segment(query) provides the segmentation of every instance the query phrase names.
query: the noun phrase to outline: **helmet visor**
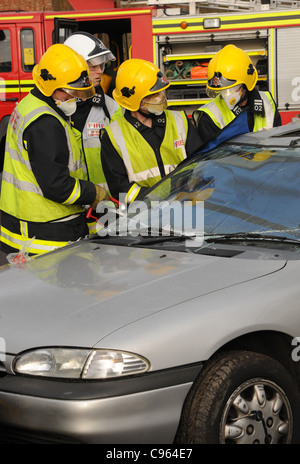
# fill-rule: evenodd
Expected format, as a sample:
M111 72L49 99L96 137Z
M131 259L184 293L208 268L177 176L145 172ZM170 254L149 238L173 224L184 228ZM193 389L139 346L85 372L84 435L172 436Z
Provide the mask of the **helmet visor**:
M220 90L222 89L231 87L236 84L236 82L238 81L234 80L227 79L224 77L219 73L214 73L216 74L212 78L208 80L207 86L212 89L217 90L219 89Z
M104 65L109 61L116 61L116 59L114 55L109 51L105 52L103 52L103 53L95 57L93 57L87 60L88 64L90 64L93 66Z
M210 88L207 85L206 87L206 93L209 98L216 98L218 94L219 94L221 90L214 90Z
M161 72L158 72L157 76L157 80L153 87L150 90L151 93L158 92L167 88L168 86L169 88L170 83L163 75Z
M68 93L74 97L81 98L90 98L95 95L95 90L93 85L86 71L83 71L78 79L74 81L67 83L67 84L64 90Z
M93 85L92 87L85 89L78 89L62 88L62 90L69 94L71 96L75 98L78 98L83 100L88 99L94 96L95 94L95 89Z
M89 60L88 63L89 68L90 72L95 69L99 66L102 73L103 73L105 69L106 63L102 62L102 63L93 64L92 61L94 60Z
M94 48L88 54L86 58L86 61L90 62L98 59L102 61L96 62L96 64L92 63L95 66L101 63L101 62L105 62L105 63L110 60L115 61L116 59L112 52L105 46L103 42L98 39L94 38L95 42L94 43Z

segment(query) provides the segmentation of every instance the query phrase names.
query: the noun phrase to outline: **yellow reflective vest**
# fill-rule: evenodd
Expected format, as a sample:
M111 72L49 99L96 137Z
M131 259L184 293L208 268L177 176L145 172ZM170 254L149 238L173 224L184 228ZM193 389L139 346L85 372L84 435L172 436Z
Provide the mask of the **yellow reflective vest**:
M5 159L2 178L0 209L9 214L23 221L46 222L57 220L84 211L84 207L73 203L79 198L81 191L79 179L87 179L86 167L83 163L82 151L68 123L62 118L48 105L29 93L16 107L11 117L7 132ZM76 179L74 188L68 199L62 204L55 202L44 197L31 168L28 152L23 140L23 133L28 125L44 114L50 114L58 119L64 128L70 152L68 164L70 175Z
M123 160L128 176L129 182L134 183L127 194L126 201L129 203L133 201L138 194L141 187L151 187L161 179L161 175L154 150L134 126L133 127L123 116L105 128L112 143L115 149ZM188 131L188 123L184 112L165 110L166 126L164 138L160 147L160 153L164 167L165 173L168 174L174 170L177 165L187 157L185 147Z
M233 111L229 109L223 99L219 95L209 103L201 107L196 111L200 112L201 111L207 113L213 121L215 125L221 129L225 127L234 120L236 116ZM259 130L271 128L273 127L274 117L276 109L275 104L269 92L258 91L259 93L264 105L265 114L263 116L259 114L254 114L254 123L253 132L259 131Z

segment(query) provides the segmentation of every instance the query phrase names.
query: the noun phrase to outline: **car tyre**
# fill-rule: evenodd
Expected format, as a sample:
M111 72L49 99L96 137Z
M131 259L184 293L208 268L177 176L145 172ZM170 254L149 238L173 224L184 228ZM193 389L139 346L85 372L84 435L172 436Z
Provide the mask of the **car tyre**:
M300 443L299 410L299 401L297 385L287 370L277 361L267 356L258 353L243 351L231 351L220 355L207 364L195 382L186 400L176 440L177 443L194 444L269 444Z

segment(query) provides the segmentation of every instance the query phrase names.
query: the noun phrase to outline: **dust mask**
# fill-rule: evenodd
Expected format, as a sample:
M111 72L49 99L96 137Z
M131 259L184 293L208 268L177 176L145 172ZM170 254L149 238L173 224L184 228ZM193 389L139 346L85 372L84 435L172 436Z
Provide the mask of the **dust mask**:
M75 112L77 108L76 100L75 98L71 98L71 99L65 101L55 100L55 102L57 106L66 116L70 116L75 113Z
M241 99L243 95L244 91L244 90L243 86L239 84L239 85L233 87L222 91L220 92L223 99L227 107L231 110L235 107L235 106Z

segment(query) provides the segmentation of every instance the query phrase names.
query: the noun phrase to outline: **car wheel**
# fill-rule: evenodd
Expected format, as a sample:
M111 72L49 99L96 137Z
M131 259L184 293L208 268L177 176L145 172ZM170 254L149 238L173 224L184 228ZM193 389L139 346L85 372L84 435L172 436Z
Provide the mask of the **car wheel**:
M206 366L193 386L187 399L184 408L177 438L177 443L220 444L277 444L296 443L300 443L299 412L299 403L297 385L284 367L272 358L253 352L236 351L223 354Z

